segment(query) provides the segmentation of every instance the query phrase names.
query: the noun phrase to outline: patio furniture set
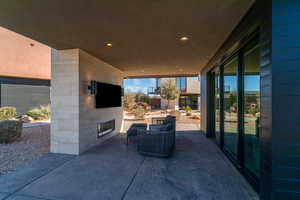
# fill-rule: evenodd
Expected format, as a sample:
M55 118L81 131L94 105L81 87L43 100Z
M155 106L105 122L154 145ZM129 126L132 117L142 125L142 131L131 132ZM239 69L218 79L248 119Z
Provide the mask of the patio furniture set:
M166 118L157 120L153 119L152 122L154 121L157 123L149 125L149 130L147 130L147 123L135 123L131 125L127 132L127 146L129 141L135 139L137 143L137 148L138 152L145 156L166 157L171 156L175 148L176 134L176 117L172 116L167 116Z

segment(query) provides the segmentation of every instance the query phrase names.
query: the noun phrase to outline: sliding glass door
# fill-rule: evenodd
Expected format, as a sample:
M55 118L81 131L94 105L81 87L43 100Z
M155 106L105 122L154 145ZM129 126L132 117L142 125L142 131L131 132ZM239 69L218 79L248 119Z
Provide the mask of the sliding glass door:
M259 145L260 127L260 69L259 65L260 55L260 50L259 46L251 44L246 47L244 55L244 71L243 75L244 83L244 99L243 103L244 109L243 117L244 127L244 143L243 147L244 157L244 166L258 179L260 175L260 149Z
M238 148L237 150L238 144L238 114L237 93L238 95L237 86L237 79L238 61L237 57L236 57L231 60L231 61L224 65L224 71L223 75L224 79L224 89L223 87L224 96L223 105L224 105L223 109L224 117L224 149L230 153L233 157L237 158Z
M227 60L221 65L212 71L213 99L213 118L214 134L219 145L235 162L239 167L253 182L258 183L260 176L260 99L260 48L257 40L253 40L240 49L234 56Z
M220 108L221 103L220 94L221 94L220 85L220 70L218 67L214 72L214 78L213 76L214 85L213 83L214 87L214 123L215 135L216 139L219 144L221 143L221 135L220 112L221 106Z

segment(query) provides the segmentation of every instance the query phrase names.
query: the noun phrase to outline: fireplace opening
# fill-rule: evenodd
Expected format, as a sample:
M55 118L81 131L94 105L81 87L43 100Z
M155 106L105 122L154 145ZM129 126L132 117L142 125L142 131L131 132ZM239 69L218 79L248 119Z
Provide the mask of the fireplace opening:
M99 138L104 136L114 131L115 129L115 120L109 120L111 121L102 122L97 124L97 137Z

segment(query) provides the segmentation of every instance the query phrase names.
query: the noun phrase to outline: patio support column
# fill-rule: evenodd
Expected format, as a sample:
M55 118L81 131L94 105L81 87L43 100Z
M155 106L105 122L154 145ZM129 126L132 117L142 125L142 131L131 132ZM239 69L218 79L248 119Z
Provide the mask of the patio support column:
M91 95L88 89L91 80L118 85L122 85L123 79L123 73L119 70L79 49L72 49L70 50L52 50L51 78L51 107L52 111L51 124L51 152L77 155L104 141L120 132L123 114L123 107L118 107L95 109L95 96ZM99 123L108 121L115 120L115 131L112 132L102 137L98 137L98 132L97 128ZM105 93L102 97L105 98Z
M59 51L55 50L52 50L51 55L51 107L52 113L51 120L51 153L79 154L79 49L73 49L71 50L63 50Z

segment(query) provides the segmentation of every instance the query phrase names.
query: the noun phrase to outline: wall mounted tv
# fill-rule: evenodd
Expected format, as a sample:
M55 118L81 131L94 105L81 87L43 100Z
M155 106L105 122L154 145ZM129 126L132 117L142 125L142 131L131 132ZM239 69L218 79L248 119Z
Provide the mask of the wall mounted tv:
M96 108L100 108L117 107L121 107L122 103L121 97L122 95L122 87L118 85L108 84L109 83L96 82L96 93L95 97L96 103Z

